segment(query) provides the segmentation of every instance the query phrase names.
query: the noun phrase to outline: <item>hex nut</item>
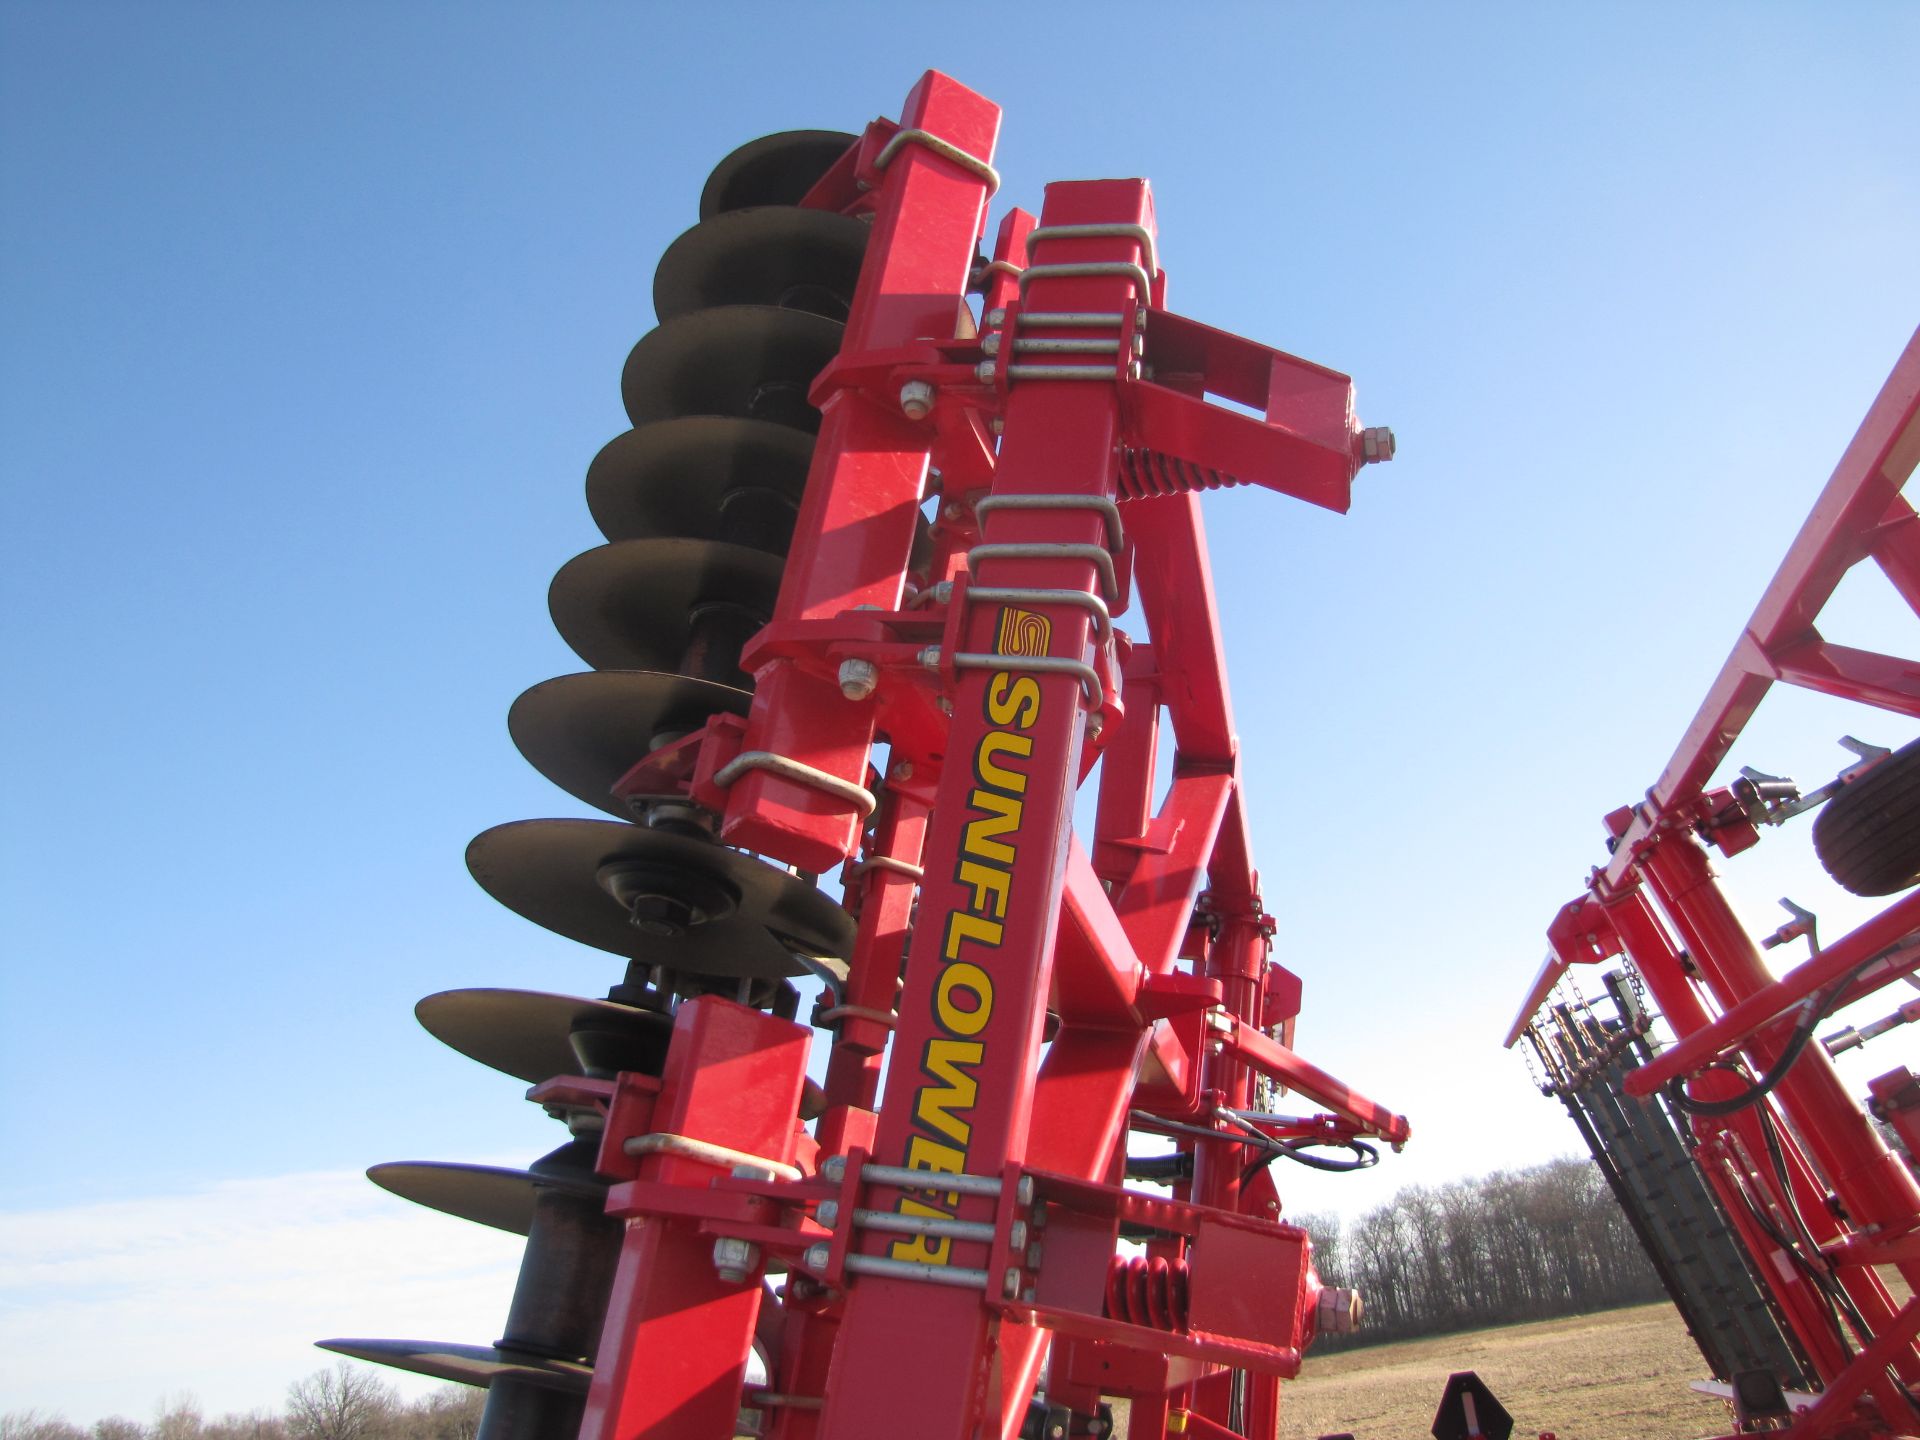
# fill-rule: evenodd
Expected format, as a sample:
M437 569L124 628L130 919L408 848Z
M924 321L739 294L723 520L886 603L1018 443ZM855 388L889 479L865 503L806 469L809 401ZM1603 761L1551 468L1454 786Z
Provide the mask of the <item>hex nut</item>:
M902 412L910 419L918 420L926 418L931 411L935 392L932 383L920 380L912 380L903 384L899 394L899 401Z
M714 1244L713 1259L717 1274L723 1281L736 1284L746 1283L761 1259L758 1245L733 1237L720 1237Z
M1397 448L1393 431L1387 427L1368 427L1361 432L1362 452L1365 463L1382 463L1393 459Z
M853 657L842 661L838 670L838 682L843 695L851 701L861 701L872 695L877 687L879 675L878 667L872 662L863 658Z
M1340 1335L1352 1333L1358 1327L1364 1308L1359 1291L1346 1287L1323 1287L1316 1301L1316 1327L1318 1333L1326 1335Z

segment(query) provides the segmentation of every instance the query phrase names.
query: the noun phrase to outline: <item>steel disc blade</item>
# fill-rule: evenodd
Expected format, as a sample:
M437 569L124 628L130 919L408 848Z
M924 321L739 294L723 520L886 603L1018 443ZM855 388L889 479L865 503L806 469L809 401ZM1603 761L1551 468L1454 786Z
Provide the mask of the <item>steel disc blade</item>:
M549 610L562 637L587 664L597 669L680 672L749 689L751 682L738 668L739 647L771 616L784 566L778 556L719 541L675 539L616 541L581 554L560 569L549 590Z
M818 315L766 305L733 305L676 316L644 335L631 351L623 371L621 395L633 426L682 416L715 415L766 419L812 433L818 429L820 415L805 399L812 381L837 353L845 326Z
M815 887L789 873L722 846L635 826L595 820L534 820L506 824L482 833L467 848L467 866L483 888L513 911L568 938L639 961L697 975L772 978L802 973L789 951L843 957L850 953L854 930L853 918ZM623 868L685 879L691 891L725 890L732 898L732 912L667 937L637 928L599 877Z
M729 305L774 305L845 320L857 282L871 227L857 219L829 212L773 205L722 213L688 230L667 249L656 270L653 292L656 315L664 320L700 309Z
M761 137L735 149L713 169L703 189L698 213L703 220L726 211L753 206L797 204L859 138L853 134L825 130L795 130Z
M610 1001L515 989L473 988L441 992L422 999L414 1010L421 1025L444 1044L485 1065L534 1085L555 1076L584 1074L589 1066L599 1071L647 1070L663 1051L674 1020L669 1014ZM541 1166L542 1175L554 1176L553 1168ZM589 1052L584 1064L581 1049Z
M324 1350L438 1379L485 1388L500 1379L512 1378L570 1393L585 1394L592 1380L591 1365L492 1347L410 1340L343 1338L315 1342Z
M578 799L620 819L632 819L632 811L610 791L614 783L648 754L657 739L697 730L714 713L746 714L752 696L748 691L675 674L643 671L606 670L563 676L532 687L515 701L508 715L509 734L522 754L542 775Z
M807 435L783 424L735 417L691 416L652 423L624 433L605 445L588 468L586 498L596 524L609 540L673 537L724 540L785 554L810 463L812 443Z
M370 1167L366 1173L371 1181L399 1197L455 1217L524 1236L530 1233L537 1191L544 1187L561 1188L585 1198L603 1201L608 1187L589 1176L570 1181L525 1170L439 1162L393 1162Z

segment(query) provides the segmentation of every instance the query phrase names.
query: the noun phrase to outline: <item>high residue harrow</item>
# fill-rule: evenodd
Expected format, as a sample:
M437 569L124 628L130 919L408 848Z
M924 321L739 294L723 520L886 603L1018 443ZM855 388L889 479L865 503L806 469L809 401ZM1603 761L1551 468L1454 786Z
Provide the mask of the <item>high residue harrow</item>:
M1544 1091L1562 1101L1583 1133L1745 1430L1787 1430L1796 1437L1920 1435L1920 1192L1910 1158L1920 1150L1920 1081L1901 1063L1871 1080L1865 1107L1845 1088L1831 1057L1896 1036L1911 1057L1920 1007L1920 883L1920 741L1895 749L1846 738L1853 759L1833 780L1810 789L1748 765L1724 785L1714 779L1772 686L1785 683L1863 705L1862 729L1920 717L1920 663L1827 640L1820 616L1851 567L1868 563L1920 614L1920 520L1902 491L1920 459L1920 333L1909 343L1659 779L1640 802L1606 816L1607 858L1549 927L1550 953L1507 1039L1528 1044ZM1789 901L1782 926L1757 940L1741 923L1709 861L1738 856L1810 811L1812 849L1831 878L1856 896L1900 897L1842 937L1822 942L1815 915ZM1822 1034L1833 1011L1883 995L1884 1014ZM1762 951L1807 955L1776 978Z
M1362 466L1392 457L1391 433L1359 426L1347 376L1169 312L1148 184L1131 178L1051 184L1039 216L1008 210L983 250L999 109L951 79L927 73L896 123L768 136L723 159L654 276L658 325L633 347L621 383L631 429L604 447L587 473L588 505L607 542L561 567L549 599L559 632L590 669L535 685L510 710L512 739L537 770L608 819L524 820L479 835L467 863L488 893L529 920L625 961L603 999L512 989L453 989L420 1003L425 1028L464 1054L523 1080L570 1138L524 1171L427 1162L376 1166L372 1178L406 1198L528 1237L504 1332L493 1345L339 1339L333 1350L488 1388L484 1440L720 1440L747 1428L780 1439L1104 1435L1123 1396L1133 1437L1275 1435L1280 1388L1316 1335L1353 1327L1358 1298L1318 1278L1306 1233L1284 1221L1272 1161L1356 1168L1409 1138L1407 1121L1317 1069L1291 1047L1302 985L1276 961L1253 857L1201 512L1202 491L1245 484L1342 512ZM1076 836L1072 810L1084 784L1093 822Z

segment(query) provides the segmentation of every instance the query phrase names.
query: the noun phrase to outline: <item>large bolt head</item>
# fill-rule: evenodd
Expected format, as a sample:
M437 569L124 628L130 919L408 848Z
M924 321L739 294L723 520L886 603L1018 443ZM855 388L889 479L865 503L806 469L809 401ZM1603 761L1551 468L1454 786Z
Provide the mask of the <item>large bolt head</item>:
M810 1246L803 1255L803 1262L807 1269L817 1272L824 1272L830 1260L830 1246L823 1242Z
M1389 427L1370 427L1361 431L1362 452L1365 463L1381 463L1392 460L1396 451L1396 441L1393 433Z
M760 1260L760 1251L758 1246L744 1240L732 1237L721 1237L715 1241L713 1257L716 1272L723 1281L739 1284L747 1282Z
M1358 1327L1364 1308L1359 1291L1346 1287L1323 1287L1316 1300L1316 1330L1321 1335L1339 1335L1352 1333Z
M877 687L879 675L878 667L872 662L861 658L848 658L841 662L838 672L838 682L844 697L853 701L863 700L871 696Z
M828 1228L837 1226L838 1218L839 1201L827 1200L819 1203L816 1210L816 1220L822 1225Z
M902 411L908 418L916 420L923 419L932 411L935 390L931 383L919 380L914 380L904 383L898 396Z

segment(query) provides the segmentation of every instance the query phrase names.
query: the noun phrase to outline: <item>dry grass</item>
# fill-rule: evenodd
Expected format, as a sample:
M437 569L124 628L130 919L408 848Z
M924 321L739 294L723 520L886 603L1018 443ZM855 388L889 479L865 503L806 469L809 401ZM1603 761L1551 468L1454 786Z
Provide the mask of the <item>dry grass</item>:
M1308 1358L1301 1377L1283 1389L1282 1440L1307 1440L1326 1433L1350 1432L1364 1440L1414 1440L1427 1435L1449 1372L1474 1369L1514 1417L1516 1437L1551 1431L1561 1440L1680 1440L1725 1433L1731 1426L1725 1405L1687 1390L1687 1382L1709 1374L1671 1304L1659 1303L1597 1314L1483 1330Z

